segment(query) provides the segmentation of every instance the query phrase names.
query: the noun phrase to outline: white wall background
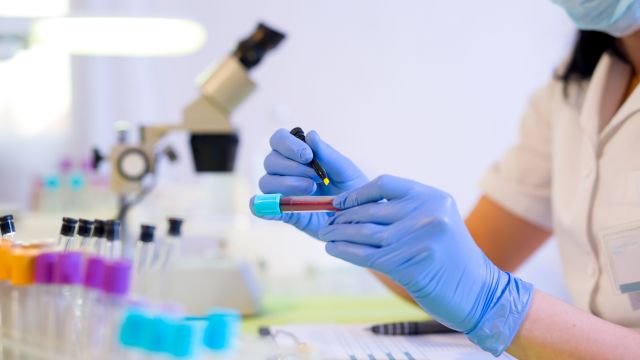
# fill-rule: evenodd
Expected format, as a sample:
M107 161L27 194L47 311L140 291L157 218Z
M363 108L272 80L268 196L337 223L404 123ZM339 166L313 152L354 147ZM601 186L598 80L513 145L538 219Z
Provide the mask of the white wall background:
M206 46L196 54L180 58L144 59L110 58L74 58L74 116L76 136L70 151L86 151L95 143L106 149L113 141L113 121L125 120L138 124L179 120L182 107L198 95L193 80L210 62L220 60L261 20L287 33L287 40L252 73L260 89L234 115L234 124L241 131L242 145L237 165L239 172L256 192L257 181L262 174L262 159L268 149L268 137L278 127L302 126L306 130L316 129L328 141L348 155L372 177L384 173L400 175L441 187L454 195L463 211L468 211L478 196L477 182L485 169L514 141L519 118L531 92L551 76L553 67L565 56L573 37L573 28L560 10L547 1L536 0L438 1L400 0L396 1L368 0L337 1L184 0L106 1L77 0L72 5L76 11L149 15L182 16L198 20L208 29L209 37ZM524 269L524 275L543 288L565 297L554 243ZM272 253L287 252L296 240L296 259L302 262L317 258L320 246L291 232L293 239L271 244L263 249ZM190 164L186 162L168 174L188 174ZM261 227L275 230L280 224L255 224Z

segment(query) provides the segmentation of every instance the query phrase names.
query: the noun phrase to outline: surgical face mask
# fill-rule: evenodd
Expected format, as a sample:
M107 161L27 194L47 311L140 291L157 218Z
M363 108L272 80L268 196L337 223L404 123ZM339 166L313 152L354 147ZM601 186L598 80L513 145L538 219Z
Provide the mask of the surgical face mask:
M617 37L621 37L634 32L640 29L640 0L551 0L555 3L562 7L579 28L585 30L592 30L604 32Z

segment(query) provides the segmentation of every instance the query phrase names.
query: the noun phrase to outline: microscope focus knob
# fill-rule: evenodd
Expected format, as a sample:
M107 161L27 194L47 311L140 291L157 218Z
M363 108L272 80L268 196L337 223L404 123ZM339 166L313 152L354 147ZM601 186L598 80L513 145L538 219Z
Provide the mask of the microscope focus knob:
M119 154L116 161L117 170L122 177L131 181L139 181L147 174L151 171L151 162L147 155L142 149L132 147L126 149Z
M93 148L92 151L91 163L91 167L95 170L97 170L100 165L100 164L105 158L104 154L103 156L102 154L98 148Z

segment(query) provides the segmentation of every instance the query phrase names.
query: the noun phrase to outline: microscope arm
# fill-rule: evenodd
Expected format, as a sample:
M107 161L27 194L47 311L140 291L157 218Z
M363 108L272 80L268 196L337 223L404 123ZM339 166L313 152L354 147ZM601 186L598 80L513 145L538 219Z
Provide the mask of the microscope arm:
M234 132L229 119L230 114L238 106L255 90L256 85L249 77L246 69L235 56L230 56L221 65L206 72L200 86L201 96L186 107L183 112L183 121L178 124L168 124L145 126L141 128L141 143L151 147L155 146L166 134L172 131L183 130L195 134L230 134Z

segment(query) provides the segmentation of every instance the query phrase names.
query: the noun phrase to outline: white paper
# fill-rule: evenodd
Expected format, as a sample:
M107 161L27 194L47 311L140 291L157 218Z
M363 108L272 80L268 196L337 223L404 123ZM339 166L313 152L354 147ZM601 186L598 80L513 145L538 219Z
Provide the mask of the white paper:
M640 292L637 292L629 294L629 298L631 305L633 311L637 311L640 310Z
M369 331L367 325L345 325L312 324L308 325L292 325L271 327L271 332L276 335L275 339L279 346L288 346L296 345L294 339L310 348L314 354L320 354L322 359L331 360L447 360L491 360L496 358L481 349L472 343L462 334L440 334L409 336L394 336L376 335ZM503 354L499 359L514 359L507 354Z

